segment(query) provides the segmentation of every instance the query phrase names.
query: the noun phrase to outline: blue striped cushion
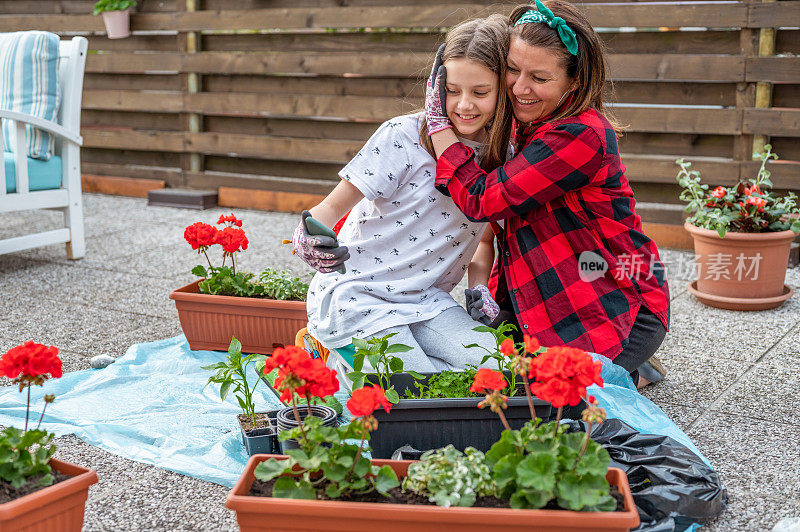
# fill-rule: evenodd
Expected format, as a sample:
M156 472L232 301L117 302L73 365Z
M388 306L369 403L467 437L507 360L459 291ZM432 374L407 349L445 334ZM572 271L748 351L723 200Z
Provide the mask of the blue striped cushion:
M51 121L56 121L61 97L58 79L59 45L59 37L51 33L40 31L25 31L27 32L0 33L0 109L21 112ZM53 139L51 134L26 125L27 156L35 159L48 160L53 152ZM2 148L6 151L13 151L16 144L16 129L12 121L3 120L4 143Z

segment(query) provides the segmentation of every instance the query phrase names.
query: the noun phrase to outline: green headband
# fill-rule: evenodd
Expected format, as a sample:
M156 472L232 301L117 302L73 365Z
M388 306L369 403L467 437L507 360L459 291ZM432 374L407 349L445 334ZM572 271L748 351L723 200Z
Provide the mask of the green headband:
M536 10L531 9L527 11L515 22L514 27L524 23L539 22L547 24L550 28L555 29L558 34L560 39L572 56L577 55L578 48L578 44L575 33L561 17L554 16L553 12L549 9L539 0L535 0Z

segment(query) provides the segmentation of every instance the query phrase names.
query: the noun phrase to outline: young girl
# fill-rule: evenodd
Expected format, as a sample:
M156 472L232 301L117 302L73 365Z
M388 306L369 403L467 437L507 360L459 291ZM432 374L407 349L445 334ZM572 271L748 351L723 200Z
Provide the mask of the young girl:
M486 225L469 220L446 198L434 189L435 164L423 112L392 118L380 126L358 154L339 173L342 180L320 204L309 210L314 219L329 227L351 210L338 236L338 248L333 238L309 235L304 223L310 212L304 212L292 240L295 253L318 271L310 285L307 303L310 333L331 351L329 366L338 368L340 375L352 370L352 338L379 337L397 332L391 341L412 347L411 351L395 354L404 360L404 368L424 372L463 368L467 364L479 365L485 351L462 346L474 343L494 348L492 335L471 331L477 324L449 294L464 274ZM507 17L495 15L464 23L450 30L439 55L448 69L445 107L459 140L476 153L478 162L488 169L502 164L508 156L511 116L500 87L507 43Z
M447 125L444 113L434 105L436 90L446 79L446 72L432 81L426 104L426 118L437 127L432 139L438 158L436 184L471 220L490 222L501 252L491 274L499 307L515 315L521 331L536 337L544 346L569 345L605 355L637 377L636 369L653 369L645 363L662 343L668 327L670 298L663 265L655 245L643 232L640 217L634 212L635 201L621 162L617 143L618 127L604 115L603 92L605 74L602 42L585 17L566 1L536 1L536 7L524 5L513 10L505 87L516 120L518 156L490 173L475 164L473 150L459 141ZM658 373L649 372L647 380L659 379ZM492 256L485 247L479 256Z

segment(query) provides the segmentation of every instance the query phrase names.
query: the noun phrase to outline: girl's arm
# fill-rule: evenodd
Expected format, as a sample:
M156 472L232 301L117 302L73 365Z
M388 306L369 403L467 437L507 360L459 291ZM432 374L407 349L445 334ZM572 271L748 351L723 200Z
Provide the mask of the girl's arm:
M318 221L331 228L357 204L364 196L358 188L346 180L342 179L336 187L317 205L310 210L311 215Z
M495 252L494 247L494 234L491 228L487 227L479 243L475 253L468 267L468 286L473 287L479 284L488 285L488 280L490 276L494 261Z

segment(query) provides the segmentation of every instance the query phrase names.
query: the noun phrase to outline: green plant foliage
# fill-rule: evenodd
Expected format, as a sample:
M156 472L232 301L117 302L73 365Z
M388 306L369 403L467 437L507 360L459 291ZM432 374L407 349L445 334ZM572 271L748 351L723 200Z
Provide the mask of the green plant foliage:
M701 183L700 172L691 169L691 163L679 158L676 162L680 169L676 179L683 189L680 195L681 200L687 202L686 211L694 213L686 220L694 226L716 231L723 238L728 231L750 233L758 233L791 230L800 234L800 219L790 217L800 215L797 203L797 196L791 191L781 198L769 190L773 187L766 165L769 160L778 158L771 150L771 145L766 144L763 152L754 154L755 158L762 162L755 180L742 180L733 188L718 187L709 193L709 186Z
M272 458L259 464L255 469L255 477L265 482L280 476L273 487L273 497L315 499L318 488L325 485L325 494L332 499L348 493L362 494L375 491L383 495L400 484L394 471L388 466L373 466L368 458L364 457L360 446L351 442L360 440L368 443L369 433L360 422L353 422L343 427L324 427L320 418L306 417L301 426L279 433L279 440L296 439L302 448L287 450L288 459L280 460Z
M378 384L385 392L386 398L395 405L399 400L399 395L391 383L391 375L404 372L404 364L401 358L393 356L393 353L400 353L410 351L411 347L401 344L390 344L388 340L397 333L391 333L380 338L371 338L367 340L354 338L353 343L356 349L353 365L354 371L347 374L353 383L353 390L363 387L367 376L371 374L377 376ZM417 380L424 377L412 370L405 371ZM374 371L364 371L365 360Z
M500 351L500 347L503 342L511 338L512 331L517 330L516 325L504 322L496 328L484 325L473 328L474 331L491 333L494 337L496 344L495 350L490 350L478 344L471 344L464 346L467 348L473 348L478 347L487 351L487 355L482 358L481 365L491 359L495 360L500 372L511 371L511 379L507 381L510 386L506 389L509 391L508 395L512 395L517 386L517 374L513 371L511 366L513 361L510 357L504 356Z
M409 389L405 389L405 397L419 399L477 397L481 394L470 392L470 388L477 372L476 368L472 367L462 371L445 370L439 373L431 375L428 379L426 385L419 381L415 381L416 392Z
M205 267L197 264L192 270L192 274L205 278L199 282L198 286L200 293L215 295L225 295L241 297L261 297L278 300L297 300L304 301L307 295L308 285L299 278L293 276L287 271L277 271L267 267L260 275L258 280L254 280L254 274L247 271L234 272L233 268L225 267Z
M476 502L476 497L494 495L496 490L491 471L485 460L485 453L468 446L463 453L449 445L443 448L424 452L419 462L410 465L407 476L403 483L403 489L428 496L429 500L440 506L471 506Z
M93 10L93 15L97 15L103 12L112 11L121 11L136 6L137 2L134 0L98 0L95 4Z
M267 297L278 300L301 300L305 302L309 286L299 278L292 276L288 270L277 271L271 268L267 268L259 275L258 286L263 287L263 294Z
M226 360L215 364L202 367L202 369L209 370L216 372L207 380L206 386L213 383L220 385L220 397L224 401L229 392L233 392L242 411L251 418L254 426L256 425L255 408L253 397L255 389L260 381L260 375L263 370L266 356L258 354L242 355L241 344L234 336L229 347ZM256 374L253 378L252 387L247 380L248 368L252 363Z
M33 478L38 477L38 486L49 486L54 482L49 462L50 457L55 453L56 448L52 443L54 435L43 430L35 429L25 431L12 427L7 427L0 434L0 480L10 483L12 487L18 488Z

